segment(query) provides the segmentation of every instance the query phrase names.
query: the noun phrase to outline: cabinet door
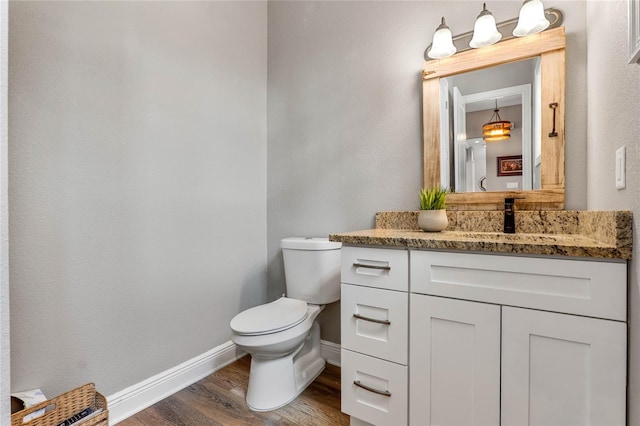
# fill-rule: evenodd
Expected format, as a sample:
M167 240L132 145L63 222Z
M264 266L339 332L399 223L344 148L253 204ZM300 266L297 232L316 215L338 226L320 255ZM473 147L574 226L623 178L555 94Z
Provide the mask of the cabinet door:
M500 306L466 301L411 294L410 299L410 425L499 425L500 407Z
M625 425L626 359L626 323L517 308L504 307L502 318L502 425Z

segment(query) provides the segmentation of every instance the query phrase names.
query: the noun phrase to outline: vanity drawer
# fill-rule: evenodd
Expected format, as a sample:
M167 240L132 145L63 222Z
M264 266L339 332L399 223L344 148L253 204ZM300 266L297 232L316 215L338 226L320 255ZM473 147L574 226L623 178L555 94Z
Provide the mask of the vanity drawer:
M341 354L342 363L341 380L341 408L344 413L356 418L375 425L406 425L408 421L408 367L342 349Z
M626 263L526 257L425 251L411 251L411 292L546 310L622 321L626 321L626 296L627 278Z
M358 352L406 365L408 357L408 293L358 286L347 284L341 284L341 335L342 347Z
M402 250L371 248L352 247L343 247L341 253L341 281L345 283L388 289L403 291L408 291L408 250Z

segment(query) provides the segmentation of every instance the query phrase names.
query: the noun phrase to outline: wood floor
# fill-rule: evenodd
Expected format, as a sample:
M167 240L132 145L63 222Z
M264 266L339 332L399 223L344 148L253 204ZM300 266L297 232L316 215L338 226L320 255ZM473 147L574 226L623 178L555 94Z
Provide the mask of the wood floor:
M125 426L145 426L242 425L349 425L349 416L340 412L340 368L328 365L318 378L295 400L286 406L270 412L255 412L248 409L245 402L245 394L248 381L250 357L246 356L213 374L123 421L118 425Z

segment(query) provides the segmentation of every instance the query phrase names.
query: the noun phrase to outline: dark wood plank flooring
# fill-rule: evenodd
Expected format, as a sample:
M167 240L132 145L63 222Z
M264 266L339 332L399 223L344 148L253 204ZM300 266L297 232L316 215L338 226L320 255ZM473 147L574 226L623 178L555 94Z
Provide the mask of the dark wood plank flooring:
M145 426L239 425L349 425L349 416L340 412L340 368L328 364L319 377L295 400L286 406L270 412L255 412L246 407L245 394L248 382L250 363L250 357L246 356L215 373L119 423L123 426Z

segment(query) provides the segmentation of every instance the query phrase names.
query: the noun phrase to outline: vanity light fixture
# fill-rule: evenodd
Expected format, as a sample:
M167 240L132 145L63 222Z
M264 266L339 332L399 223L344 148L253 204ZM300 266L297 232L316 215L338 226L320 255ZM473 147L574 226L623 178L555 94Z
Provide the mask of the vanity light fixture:
M444 16L442 18L441 24L437 28L434 34L431 48L426 55L433 59L439 59L446 58L455 54L457 50L452 41L452 34L448 26L446 25Z
M497 29L495 19L490 11L487 10L486 3L483 3L483 9L477 18L474 27L473 37L469 44L470 48L480 48L494 44L502 38L502 34Z
M517 27L513 31L513 35L517 37L522 37L540 32L549 27L550 23L546 18L544 8L541 0L525 0L520 10Z
M526 0L521 8L520 19L516 17L496 24L497 32L501 35L500 42L514 38L518 36L529 34L559 27L562 25L564 18L562 11L554 8L550 8L543 10L543 18L531 20L531 15L530 10L543 7L540 0ZM460 53L474 48L471 46L471 40L477 38L481 33L476 34L476 31L470 31L460 34L454 35L449 43L449 38L450 30L447 28L443 17L443 24L436 29L436 33L443 27L443 34L434 35L434 42L427 47L424 52L425 61L447 58L455 53ZM446 39L447 48L443 48L441 43L436 42L441 36ZM526 24L527 21L533 21L538 22L538 25ZM482 11L477 20L476 23L483 17ZM519 31L515 31L516 27L520 27ZM487 8L483 6L483 12ZM483 47L478 44L477 47Z
M497 99L495 101L496 105L494 112L489 121L489 122L483 125L483 139L487 142L492 142L506 140L510 138L510 132L513 126L511 122L502 120L499 114Z

